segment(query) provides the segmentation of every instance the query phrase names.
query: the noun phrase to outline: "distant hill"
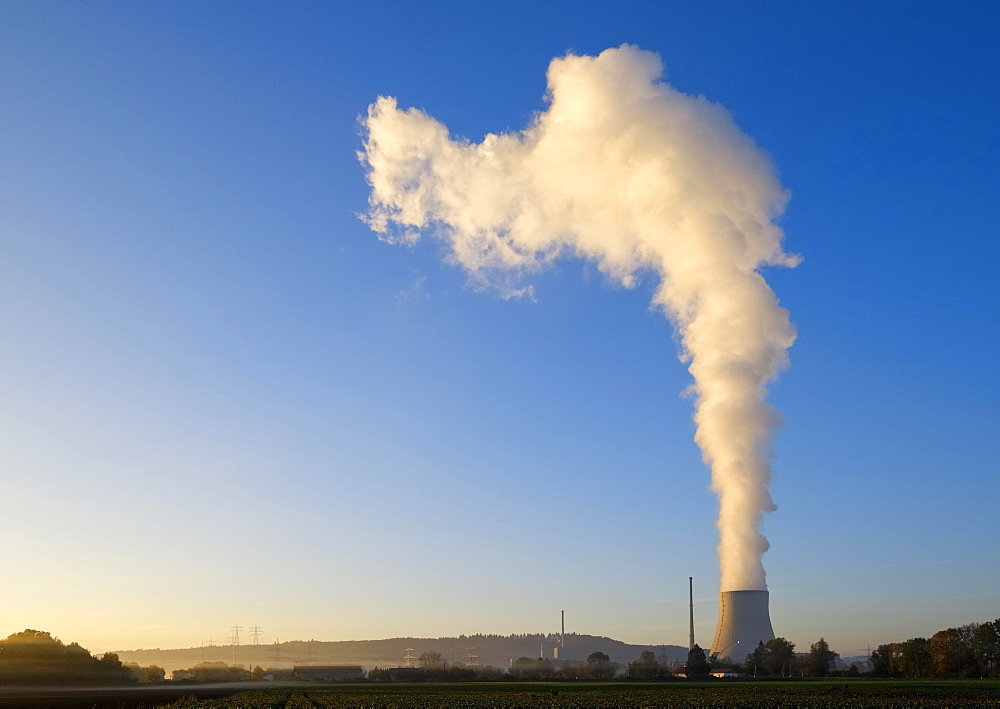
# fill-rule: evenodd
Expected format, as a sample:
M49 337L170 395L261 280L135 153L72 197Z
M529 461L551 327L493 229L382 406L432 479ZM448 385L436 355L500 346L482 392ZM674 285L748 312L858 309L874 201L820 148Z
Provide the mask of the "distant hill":
M437 638L399 638L357 641L289 641L278 644L202 647L198 648L121 650L116 651L122 662L135 662L142 666L157 665L170 672L175 669L188 668L200 662L223 662L266 667L289 667L296 664L357 664L366 668L403 666L407 654L417 657L426 652L437 652L448 664L463 664L469 662L506 668L512 660L522 657L538 658L540 653L550 660L559 644L559 634L520 634L507 636L479 634ZM636 659L643 650L650 650L663 660L685 662L688 648L674 645L632 645L606 637L575 634L566 634L564 647L559 650L559 659L583 660L592 652L604 652L615 662L626 663Z

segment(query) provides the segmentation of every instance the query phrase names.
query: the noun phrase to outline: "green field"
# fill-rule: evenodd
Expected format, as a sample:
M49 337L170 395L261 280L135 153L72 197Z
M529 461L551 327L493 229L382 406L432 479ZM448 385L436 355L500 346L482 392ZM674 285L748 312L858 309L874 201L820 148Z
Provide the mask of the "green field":
M991 680L919 681L888 680L811 681L616 683L497 683L358 685L280 688L246 692L223 698L199 700L191 697L168 706L178 709L201 708L294 709L320 707L531 707L540 706L563 707L920 707L1000 707L1000 682Z

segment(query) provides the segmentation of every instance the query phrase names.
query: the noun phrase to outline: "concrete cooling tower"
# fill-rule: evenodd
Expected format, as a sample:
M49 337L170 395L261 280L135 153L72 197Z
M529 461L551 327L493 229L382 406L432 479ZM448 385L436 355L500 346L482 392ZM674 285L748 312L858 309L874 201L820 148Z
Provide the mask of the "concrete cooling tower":
M775 637L769 617L769 592L764 590L741 590L720 592L720 615L717 629L710 653L735 662L743 662L749 654L755 650L760 641L766 643Z

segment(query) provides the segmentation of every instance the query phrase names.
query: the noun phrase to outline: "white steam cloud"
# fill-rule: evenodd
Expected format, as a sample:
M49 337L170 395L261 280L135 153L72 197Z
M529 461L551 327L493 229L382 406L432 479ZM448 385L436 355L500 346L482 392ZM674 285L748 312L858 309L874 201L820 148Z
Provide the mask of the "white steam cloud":
M684 95L659 80L663 70L659 56L625 44L594 57L572 55L553 60L548 71L548 107L520 134L487 135L480 144L450 138L446 127L418 109L400 110L394 98L380 97L368 110L362 154L371 187L369 225L386 239L414 241L425 231L446 242L452 259L479 281L516 295L520 277L563 255L590 259L608 276L631 288L640 273L656 273L659 284L652 301L674 322L694 382L696 437L719 498L721 590L765 590L762 556L769 544L760 531L763 513L776 509L769 494L771 441L778 415L766 401L766 385L784 365L796 332L759 270L764 265L794 266L799 260L781 250L782 232L774 223L788 199L767 158L735 124L725 109L701 97Z

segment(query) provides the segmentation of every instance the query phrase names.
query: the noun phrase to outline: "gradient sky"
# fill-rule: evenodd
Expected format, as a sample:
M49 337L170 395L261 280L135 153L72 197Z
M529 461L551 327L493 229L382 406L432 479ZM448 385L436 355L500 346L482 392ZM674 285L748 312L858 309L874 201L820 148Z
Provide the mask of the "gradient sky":
M693 437L688 383L668 321L648 306L653 280L626 291L583 262L566 261L532 280L537 299L508 300L476 290L431 240L409 248L382 243L360 220L369 192L359 162L359 117L380 94L424 109L462 137L522 128L544 105L545 71L551 58L631 43L660 54L673 87L721 103L771 157L792 198L781 224L802 265L765 274L800 333L771 398L786 420L775 442L773 495L780 508L764 522L773 549L765 556L774 630L802 647L823 635L842 654L1000 615L1000 561L996 485L1000 454L998 261L1000 161L1000 5L989 2L779 3L255 3L0 3L0 470L2 474L0 635L37 627L96 651L225 642L234 623L261 626L266 641L555 631L563 608L569 629L633 642L687 644L687 576L695 576L698 641L710 645L717 615L716 502Z

